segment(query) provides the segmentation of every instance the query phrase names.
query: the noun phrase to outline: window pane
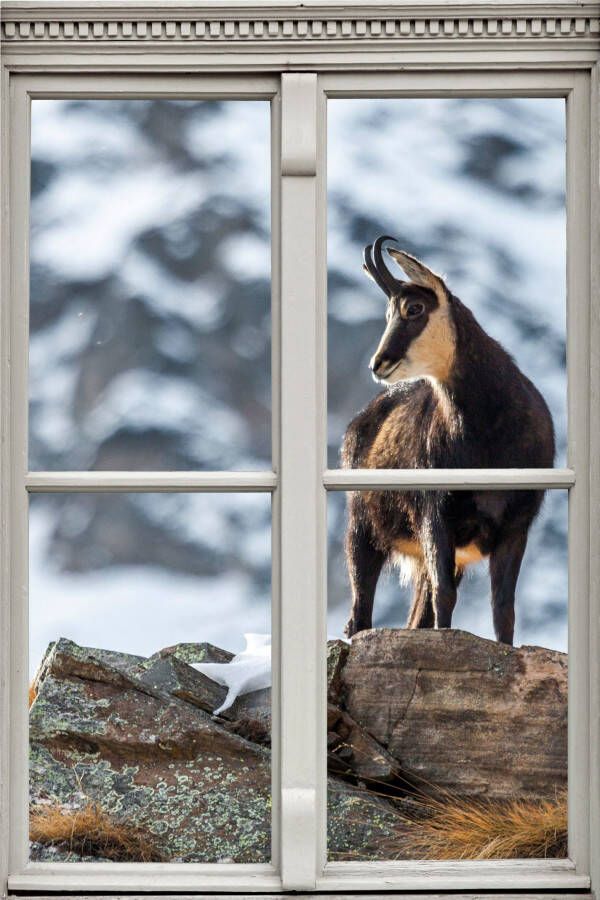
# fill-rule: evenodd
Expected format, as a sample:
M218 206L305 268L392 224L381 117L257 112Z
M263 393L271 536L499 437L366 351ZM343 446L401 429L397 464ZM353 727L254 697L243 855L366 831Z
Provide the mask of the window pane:
M440 493L364 492L329 494L328 698L329 858L335 860L533 858L566 856L567 717L567 492L547 492L540 514L531 527L516 592L516 623L514 646L496 641L492 621L493 604L501 631L510 620L510 573L519 562L514 543L499 540L490 522L506 502L512 524L521 521L534 492L481 492L483 537L459 536L455 560L461 575L451 628L432 630L431 583L423 556L424 539L416 539L404 520L423 503L446 503L455 534L474 523L468 512L475 496L469 492ZM359 603L354 618L355 635L349 643L343 633L351 608L350 569ZM362 807L354 828L339 813L354 805ZM475 561L487 539L494 548L491 555ZM368 607L376 584L372 624L368 620ZM351 524L345 554L343 544L347 523ZM497 574L492 605L492 568ZM441 575L441 589L449 587Z
M370 439L354 461L350 450L342 464L384 467L535 467L551 465L552 451L546 402L556 429L556 465L564 465L566 448L565 293L565 107L562 99L456 99L337 99L328 103L328 398L329 466L340 466L340 447L349 422L378 394L386 398L388 425L399 408L408 409L407 422L418 422L423 440L415 445L396 420L386 445L375 450ZM490 439L452 453L439 440L425 441L432 411L440 406L439 385L443 385L465 435L481 429ZM392 319L386 334L386 292L361 273L363 249L381 235L392 235L399 243L383 244L383 260L393 277L413 284L393 287ZM425 285L426 273L404 272L385 247L405 249L434 271L443 273L446 286L473 313L484 334L457 303L447 304ZM490 338L497 340L515 361L520 372ZM535 398L523 375L532 382L544 399ZM383 382L374 383L370 362ZM383 411L381 399L370 420Z
M270 496L262 494L82 494L32 494L30 518L30 737L31 859L51 861L100 861L267 862L270 857L271 790L270 785Z
M235 469L270 468L270 107L267 101L91 100L34 100L32 104L32 150L30 352L30 468L35 469Z

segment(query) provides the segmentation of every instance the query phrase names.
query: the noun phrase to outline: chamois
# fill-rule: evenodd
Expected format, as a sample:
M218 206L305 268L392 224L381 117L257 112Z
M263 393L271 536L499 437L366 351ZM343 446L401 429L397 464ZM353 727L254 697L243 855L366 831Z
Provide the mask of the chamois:
M382 244L396 239L383 235L365 249L363 269L387 295L386 327L369 365L376 380L389 386L352 420L345 434L341 454L343 466L351 468L523 468L552 467L554 459L554 431L551 416L543 397L500 344L483 330L469 309L447 288L443 279L409 253L391 247L386 250L408 275L409 282L393 276L383 259ZM345 544L353 605L346 632L349 637L371 627L375 588L384 563L399 564L404 579L412 581L413 597L407 628L450 628L460 580L467 565L489 556L494 631L498 642L513 643L515 590L529 529L540 508L543 490L418 491L370 491L348 494L348 521Z

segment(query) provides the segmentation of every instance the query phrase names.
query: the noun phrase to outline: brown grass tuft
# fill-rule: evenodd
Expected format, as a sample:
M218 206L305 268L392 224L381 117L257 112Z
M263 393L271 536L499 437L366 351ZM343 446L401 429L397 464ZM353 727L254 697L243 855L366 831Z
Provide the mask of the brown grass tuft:
M89 802L80 809L68 809L58 804L40 806L32 810L30 816L30 840L46 845L52 845L79 855L104 857L113 861L148 862L158 862L165 861L165 857L153 844L149 833L139 828L114 819L96 804Z
M501 801L461 800L452 797L441 799L424 798L421 802L427 817L413 822L406 844L406 830L403 829L404 844L403 851L409 850L412 857L435 860L541 858L559 858L567 856L567 813L566 792L562 792L553 799L532 801L522 800Z
M37 696L37 691L35 687L33 682L29 685L28 698L28 705L30 709Z

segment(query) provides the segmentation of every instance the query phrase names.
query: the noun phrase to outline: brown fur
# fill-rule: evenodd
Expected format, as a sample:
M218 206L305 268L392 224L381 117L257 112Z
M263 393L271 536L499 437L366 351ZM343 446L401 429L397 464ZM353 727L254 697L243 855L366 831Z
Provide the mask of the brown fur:
M452 319L447 306L437 308L431 313L426 329L412 342L407 356L408 360L408 377L430 377L442 383L448 380L452 371L456 349L456 338Z
M521 468L552 467L554 454L554 438L551 417L543 398L502 347L481 329L470 311L451 293L441 279L416 259L399 252L395 254L414 282L400 282L381 270L381 238L365 251L365 264L372 277L388 294L387 326L371 365L378 378L392 386L374 399L348 426L342 450L342 464L347 467L386 468ZM371 625L375 587L382 567L388 561L398 562L414 583L414 595L409 621L410 627L449 627L464 566L489 556L495 633L498 639L512 644L514 623L514 592L530 525L540 508L543 491L369 491L350 494L346 548L354 605L347 629L349 636Z

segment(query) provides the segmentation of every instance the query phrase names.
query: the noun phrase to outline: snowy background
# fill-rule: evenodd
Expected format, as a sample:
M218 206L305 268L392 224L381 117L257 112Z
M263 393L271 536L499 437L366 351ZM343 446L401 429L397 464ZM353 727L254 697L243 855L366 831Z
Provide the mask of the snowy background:
M349 419L378 391L367 365L384 328L385 295L358 270L363 247L379 234L393 234L403 247L446 276L450 288L472 309L482 326L505 346L543 394L552 412L557 436L557 466L566 464L565 274L565 106L559 99L429 99L375 100L331 100L328 109L328 200L329 316L328 324L329 466L336 466L342 436ZM567 497L564 491L547 493L542 513L532 529L517 592L516 643L533 643L566 650L567 554ZM329 630L339 634L348 614L348 589L343 557L344 497L329 494ZM452 625L492 638L488 566L484 563L469 569L461 589ZM373 624L403 626L409 606L409 591L399 586L395 571L379 580Z
M30 463L31 469L257 469L270 467L270 274L269 107L262 101L34 101L32 112ZM347 420L377 391L366 366L383 326L384 299L360 273L362 247L380 232L395 234L404 246L447 275L451 287L503 343L542 390L553 411L562 462L566 435L564 240L564 102L547 100L331 101L329 113L329 455L334 466ZM270 626L270 497L261 495L69 494L31 497L31 670L49 641L61 635L92 645L144 654L180 640L209 640L236 652L244 648L243 632L266 632ZM532 538L520 586L518 641L566 646L566 501L558 491L549 496ZM344 497L329 497L330 562L329 581L330 631L338 633L347 615L348 589L341 551ZM484 570L467 580L455 623L484 635L490 634L489 589ZM402 624L408 600L392 575L380 586L376 624Z

